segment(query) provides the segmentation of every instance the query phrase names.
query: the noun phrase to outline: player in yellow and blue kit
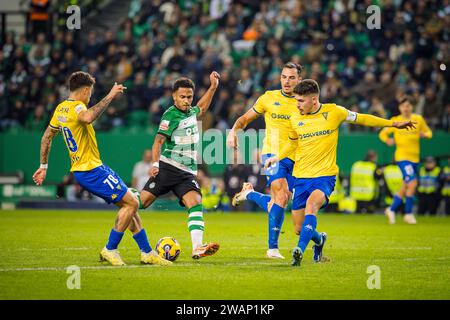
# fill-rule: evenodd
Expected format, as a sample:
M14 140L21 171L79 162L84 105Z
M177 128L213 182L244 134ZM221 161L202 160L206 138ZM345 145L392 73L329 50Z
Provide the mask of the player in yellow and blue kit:
M432 132L421 115L412 113L413 107L408 98L404 98L399 104L400 115L390 118L394 121L403 121L410 120L416 123L416 128L408 131L400 130L393 128L385 128L380 132L379 137L383 142L390 146L396 145L395 156L395 160L403 175L403 185L399 192L395 195L392 203L390 207L386 208L385 213L389 220L390 225L395 223L395 212L402 203L405 197L404 221L409 224L416 224L416 220L412 212L414 200L414 196L417 186L417 181L418 167L420 160L420 138L432 138Z
M115 225L111 232L107 243L100 253L100 261L107 261L113 265L124 265L117 248L127 227L133 233L133 237L141 250L141 263L150 264L168 265L172 263L160 257L151 247L137 211L139 206L138 200L118 175L101 161L94 129L92 124L104 111L115 97L121 94L126 88L121 85L115 84L107 96L91 108L87 108L92 93L95 80L92 76L84 72L74 72L69 79L69 88L70 94L67 100L60 103L56 108L49 125L45 132L41 141L40 160L40 168L33 174L33 179L37 185L41 185L45 180L48 167L48 158L53 138L61 131L68 150L71 163L71 170L80 185L90 192L102 198L108 203L113 203L119 207Z
M289 62L284 65L280 76L281 90L266 91L246 113L237 119L227 138L227 146L237 150L237 141L236 130L245 129L248 124L261 115L264 115L266 129L262 152L262 164L275 155L279 153L282 144L288 139L289 133L288 124L293 113L297 112L296 101L292 96L294 87L301 81L302 66ZM278 248L278 240L284 218L284 210L287 205L292 187L293 155L288 155L277 164L262 172L267 176L267 181L272 195L265 195L254 191L251 183L244 183L242 191L235 195L232 201L234 206L246 200L254 201L264 210L268 212L269 228L269 248L266 253L266 257L284 259Z
M326 232L319 233L316 231L318 210L326 205L333 190L338 172L336 161L336 156L339 126L345 121L366 126L409 128L415 127L411 121L399 122L384 119L369 115L355 113L335 104L321 104L319 100L320 90L316 81L308 79L299 83L294 90L294 95L297 100L300 113L293 115L289 124L291 129L290 143L286 144L277 157L273 157L266 162L267 167L291 154L297 149L293 174L295 181L293 187L293 214L304 215L304 219L297 247L292 250L292 266L299 266L308 243L312 240L315 244L313 250L313 259L317 262L321 261L323 248L327 238Z

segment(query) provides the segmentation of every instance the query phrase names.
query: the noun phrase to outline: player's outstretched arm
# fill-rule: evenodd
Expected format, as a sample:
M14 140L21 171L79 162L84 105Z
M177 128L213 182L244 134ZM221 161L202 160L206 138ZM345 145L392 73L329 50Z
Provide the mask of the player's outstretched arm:
M357 124L370 127L394 127L400 129L405 129L409 130L411 128L415 128L416 123L411 121L412 120L406 121L399 121L399 122L378 117L372 115L349 112L346 121Z
M86 110L82 111L78 114L78 119L80 122L89 124L93 122L100 117L100 116L106 109L112 101L115 98L127 89L121 84L115 83L108 95L104 97L101 101L92 107Z
M45 179L48 166L48 159L51 148L52 141L59 131L52 128L48 126L41 140L40 155L40 167L33 175L33 181L38 185L42 185Z
M150 175L151 177L155 177L159 172L159 162L161 154L162 145L164 144L167 139L164 135L160 134L156 134L154 142L152 148L152 154L153 164L150 170Z
M208 109L210 105L215 92L219 84L220 74L215 71L213 71L210 75L210 86L206 92L201 98L198 102L197 105L200 109L200 111L199 116L203 115Z
M237 131L245 129L249 123L250 123L257 118L260 114L256 112L253 108L250 108L247 112L236 120L234 124L227 137L227 142L226 142L228 147L236 149L238 147L237 136Z

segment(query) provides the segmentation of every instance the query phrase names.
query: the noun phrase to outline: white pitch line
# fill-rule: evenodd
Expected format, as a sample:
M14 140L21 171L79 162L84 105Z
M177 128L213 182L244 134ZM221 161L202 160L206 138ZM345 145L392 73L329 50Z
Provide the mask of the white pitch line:
M251 266L282 266L284 265L289 266L288 260L278 260L277 261L255 262L240 262L234 263L230 262L220 263L220 265L200 262L194 263L179 263L175 262L174 265L168 268L179 267L189 267L193 266L197 267L203 265L205 267L219 266L223 267L228 266L228 267ZM126 269L149 268L159 267L161 266L139 265L128 265L124 266L81 266L80 269L91 270L109 270ZM16 272L39 271L65 271L67 267L37 267L33 268L8 268L0 269L0 272ZM439 257L434 259L413 257L400 259L399 260L407 262L424 260L429 261L436 260L441 261L446 260L450 260L450 256L446 257ZM392 259L378 258L370 261L392 261ZM347 262L366 261L359 259L355 260L347 260ZM336 262L332 259L331 261L324 264Z
M65 271L67 267L37 267L33 268L8 268L0 269L0 272L5 272L40 271ZM160 266L142 265L126 265L124 266L81 266L80 269L96 270L111 269L117 269L140 268L147 268L158 267ZM273 261L271 262L257 262L227 263L221 263L220 266L245 266L268 265L280 265ZM203 263L199 262L197 263L175 263L174 266L177 267L185 267L198 266ZM205 263L204 266L218 266L215 264L211 264Z

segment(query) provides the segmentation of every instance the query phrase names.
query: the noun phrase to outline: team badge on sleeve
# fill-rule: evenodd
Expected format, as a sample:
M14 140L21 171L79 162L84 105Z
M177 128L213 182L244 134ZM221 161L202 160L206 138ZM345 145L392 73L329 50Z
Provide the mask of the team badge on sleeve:
M162 120L159 127L159 130L163 130L165 131L169 129L169 125L170 121L168 120Z
M84 110L84 106L81 104L79 105L78 105L74 108L77 114L78 114L82 111Z

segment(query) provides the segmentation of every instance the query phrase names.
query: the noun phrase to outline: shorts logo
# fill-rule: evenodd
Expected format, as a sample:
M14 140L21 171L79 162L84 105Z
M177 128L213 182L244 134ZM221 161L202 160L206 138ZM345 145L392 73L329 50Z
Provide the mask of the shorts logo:
M152 189L155 187L155 182L151 182L153 183L150 183L149 188Z
M116 199L118 195L116 194L112 194L111 197L112 200Z
M198 182L196 180L192 180L192 181L196 187L197 188L199 189L200 188Z
M281 102L274 102L274 104L272 105L278 106L282 105L279 103Z
M165 131L169 129L169 125L170 121L166 120L162 120L159 127L160 130L164 130Z
M122 187L119 185L118 185L115 187L119 190L122 190Z
M303 123L302 121L298 123L298 126L303 126L304 125L304 121Z

